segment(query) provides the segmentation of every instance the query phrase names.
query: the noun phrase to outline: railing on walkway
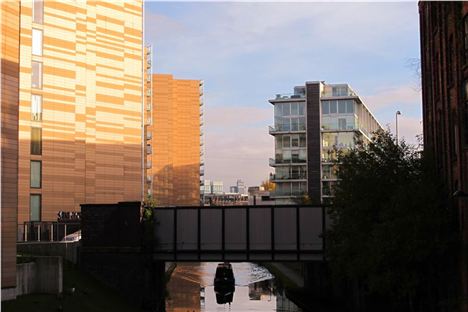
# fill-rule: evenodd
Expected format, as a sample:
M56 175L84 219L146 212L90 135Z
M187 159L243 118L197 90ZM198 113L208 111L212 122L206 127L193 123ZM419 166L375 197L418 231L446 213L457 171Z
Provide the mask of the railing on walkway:
M233 206L211 207L163 207L154 209L155 224L155 259L169 261L287 261L322 260L325 247L326 212L326 206L289 205L270 206Z
M68 235L76 232L80 230L81 226L80 221L72 220L67 222L59 222L53 221L49 222L43 221L28 221L18 225L18 242L49 241L62 241Z

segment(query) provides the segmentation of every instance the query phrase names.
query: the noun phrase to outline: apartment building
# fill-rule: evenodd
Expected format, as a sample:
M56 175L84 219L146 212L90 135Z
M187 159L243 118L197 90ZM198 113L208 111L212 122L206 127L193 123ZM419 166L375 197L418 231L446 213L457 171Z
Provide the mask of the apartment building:
M153 74L151 91L152 101L151 113L146 121L146 142L147 164L146 172L147 194L151 194L157 205L163 206L168 205L189 205L196 206L200 205L200 180L203 175L203 134L202 128L203 102L203 82L199 80L188 80L174 79L172 75L166 74Z
M443 180L447 193L447 209L458 213L459 228L461 241L460 251L460 311L468 311L468 2L432 2L420 1L419 5L421 38L421 57L424 145L425 152L434 157L435 167Z
M141 139L142 135L143 49L143 5L141 0L117 1L34 1L20 1L19 102L18 201L18 222L56 220L58 211L78 211L82 203L111 203L122 201L140 200L142 196L142 160Z
M333 186L337 183L336 166L333 161L338 150L353 148L355 143L354 139L370 140L373 132L382 128L362 100L347 84L328 84L324 82L306 82L304 86L295 86L293 94L277 94L275 98L268 101L274 106L274 126L270 126L269 133L275 137L275 158L270 160L270 166L275 167L275 173L272 177L272 181L276 184L276 190L270 195L279 203L291 203L307 194L312 202L319 203L333 197Z

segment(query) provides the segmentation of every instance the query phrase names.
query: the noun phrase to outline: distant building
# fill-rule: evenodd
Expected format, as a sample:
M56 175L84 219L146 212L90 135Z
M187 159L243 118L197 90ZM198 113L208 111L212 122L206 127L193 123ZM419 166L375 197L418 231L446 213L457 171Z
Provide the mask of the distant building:
M294 93L286 95L277 94L275 99L268 100L274 107L274 126L270 128L269 133L275 137L275 158L270 160L270 166L275 167L275 173L271 179L277 186L271 197L276 199L278 203L282 202L287 203L307 194L313 202L318 203L333 197L333 187L337 182L336 169L333 163L338 149L354 148L354 139L359 138L365 141L370 139L373 132L382 128L358 95L346 84L327 84L323 82L306 82L305 86L294 86Z
M235 186L230 186L230 192L232 193L247 194L245 184L242 179L238 179Z
M237 193L212 193L210 194L205 194L204 200L204 204L207 206L223 206L244 205L248 205L249 201L248 199L248 195L241 194Z
M200 202L200 178L203 173L201 151L202 138L200 112L201 112L203 83L199 80L174 79L172 75L164 74L152 74L152 88L147 90L152 96L152 105L146 108L148 115L146 121L146 157L147 193L152 195L158 205L187 205L198 206Z
M251 205L275 205L276 203L275 199L270 196L271 193L263 188L262 186L257 186L253 187L249 187L248 190L248 204Z
M461 264L462 304L461 311L468 311L468 2L442 2L420 1L419 5L421 37L421 61L423 104L424 150L434 157L437 170L444 181L447 192L447 205L451 205L450 209L459 212L459 224L462 238L461 253Z
M216 194L222 194L224 193L224 189L223 182L221 181L212 181L211 186L211 193Z

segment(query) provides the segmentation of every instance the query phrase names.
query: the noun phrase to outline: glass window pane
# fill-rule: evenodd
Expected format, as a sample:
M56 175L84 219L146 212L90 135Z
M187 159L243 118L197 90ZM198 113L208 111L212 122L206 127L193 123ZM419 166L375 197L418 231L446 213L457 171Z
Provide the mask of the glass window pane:
M32 54L35 55L42 56L43 35L43 34L42 30L32 28Z
M299 129L299 118L291 118L291 131L298 131Z
M283 136L283 147L285 148L289 148L290 146L290 136Z
M37 194L31 194L30 197L30 221L41 221L41 195Z
M41 155L42 153L42 129L38 127L31 127L31 154L34 155Z
M350 100L346 101L347 103L347 107L346 112L349 113L354 113L354 101Z
M291 103L291 115L297 115L299 114L298 103Z
M298 104L299 106L299 115L305 115L305 103L300 103Z
M292 136L291 141L291 146L294 147L299 147L299 136Z
M290 107L290 103L284 103L283 106L283 116L287 116L291 115Z
M342 114L346 113L346 101L338 101L338 113Z
M329 114L330 112L329 106L329 102L327 101L323 101L322 104L322 114Z
M43 22L43 0L34 0L33 3L33 22L40 24L44 23Z
M300 147L306 147L306 139L305 135L301 135L300 138Z
M42 96L33 94L32 96L31 103L31 120L37 121L41 121L42 119Z
M42 89L42 63L34 61L32 61L32 75L31 79L32 83L32 88Z
M330 106L330 113L335 114L337 113L337 101L331 101L329 102Z
M33 188L41 188L41 161L31 161L30 164L30 187Z

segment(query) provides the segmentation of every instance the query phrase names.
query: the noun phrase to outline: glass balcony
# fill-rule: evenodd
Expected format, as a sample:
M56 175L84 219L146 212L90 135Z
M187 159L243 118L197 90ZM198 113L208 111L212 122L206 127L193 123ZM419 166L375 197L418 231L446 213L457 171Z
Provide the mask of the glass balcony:
M286 93L284 94L276 94L274 101L275 100L283 100L296 99L300 99L305 98L305 96L304 94Z

